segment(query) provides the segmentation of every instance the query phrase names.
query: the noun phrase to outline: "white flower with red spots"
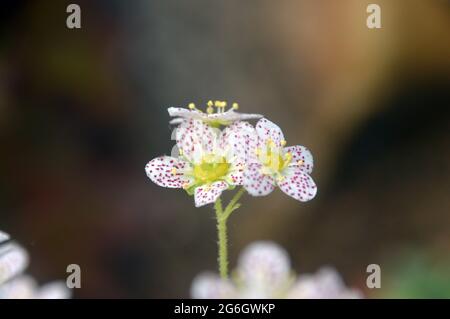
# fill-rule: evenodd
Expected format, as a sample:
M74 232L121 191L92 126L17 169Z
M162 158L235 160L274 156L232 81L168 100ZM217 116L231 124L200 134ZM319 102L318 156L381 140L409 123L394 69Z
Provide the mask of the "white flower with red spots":
M313 199L317 192L317 188L313 180L309 175L312 171L313 167L313 158L309 150L303 146L295 146L285 147L286 143L281 129L275 124L266 119L260 119L256 126L256 130L258 137L257 146L253 155L249 160L249 164L244 175L244 186L248 193L254 196L265 196L272 192L277 185L283 192L297 200L304 202Z
M214 274L210 273L202 274L195 278L191 287L191 294L193 298L205 299L240 298L246 299L251 298L261 299L266 298L311 299L337 299L362 298L362 294L356 290L347 288L336 271L331 268L323 268L313 275L302 275L298 280L292 271L288 255L283 248L273 242L255 242L247 247L239 257L237 268L231 280L225 280Z
M10 239L8 235L0 231L0 299L65 299L70 297L70 292L63 282L55 282L39 287L33 278L22 273L28 265L29 261L28 253L20 246L13 242L6 242Z
M169 124L180 124L186 120L193 119L202 121L210 126L217 127L230 125L235 122L262 118L263 116L259 114L250 114L235 112L239 107L237 103L233 103L231 108L226 111L227 102L223 101L209 101L207 104L206 112L204 112L199 109L192 103L188 104L189 109L172 107L168 109L169 115L174 118Z
M175 138L179 152L179 157L165 156L155 158L147 164L145 169L148 177L159 186L171 188L184 188L189 194L194 195L196 207L215 202L224 190L232 188L238 185L242 185L243 173L246 166L246 161L256 144L256 133L253 127L245 122L237 122L221 131L210 126L201 121L191 119L182 123L176 130Z

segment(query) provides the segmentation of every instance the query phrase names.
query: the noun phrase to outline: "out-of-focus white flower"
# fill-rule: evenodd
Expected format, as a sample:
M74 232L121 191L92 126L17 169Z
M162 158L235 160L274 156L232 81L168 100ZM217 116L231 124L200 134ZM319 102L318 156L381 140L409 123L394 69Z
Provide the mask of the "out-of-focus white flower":
M260 119L256 126L256 130L258 137L258 141L254 156L249 159L249 163L244 175L244 186L248 193L254 196L264 196L270 193L278 186L283 192L297 200L304 202L313 199L317 192L317 188L313 180L309 175L313 169L313 158L311 153L306 147L298 145L296 146L285 147L286 143L282 131L277 125L266 119Z
M14 243L5 243L0 246L0 285L5 282L24 271L28 265L29 260L28 255L24 249L18 245Z
M274 243L262 241L254 243L247 247L240 256L237 268L231 280L223 280L219 276L209 273L199 275L194 280L191 287L191 294L193 298L209 299L230 298L262 298L322 299L329 298L334 299L363 298L359 291L347 288L336 271L331 268L323 268L315 274L299 276L297 280L292 272L288 255L283 248Z
M7 282L0 286L0 299L66 299L70 298L70 292L66 285L62 282L55 282L49 283L39 287L35 280L31 277L26 275L21 275Z
M0 232L0 243L5 242L3 241L9 240L9 235L1 231Z
M6 234L0 231L0 299L63 299L70 298L70 291L63 282L56 282L47 284L39 287L32 277L22 274L28 265L29 261L28 253L22 247L15 243L6 242L10 237Z
M222 192L237 185L242 185L242 180L247 158L256 143L256 133L253 127L246 122L237 122L220 131L198 120L189 120L182 123L176 130L176 140L179 153L179 157L164 156L156 158L149 162L145 168L148 177L159 186L171 188L184 188L190 195L194 195L196 207L215 202Z
M211 126L215 127L226 126L238 121L243 121L253 119L261 119L263 116L259 114L250 114L235 112L239 107L237 103L233 103L230 109L226 110L227 102L223 101L209 101L207 104L206 112L204 112L199 109L192 103L188 104L189 109L172 107L168 108L169 115L174 118L169 124L179 124L187 120L193 119L202 121Z

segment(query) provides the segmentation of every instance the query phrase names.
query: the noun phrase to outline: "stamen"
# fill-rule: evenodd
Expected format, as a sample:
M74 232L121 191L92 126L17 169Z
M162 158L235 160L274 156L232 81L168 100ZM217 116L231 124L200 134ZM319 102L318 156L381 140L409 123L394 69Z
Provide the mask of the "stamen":
M174 166L174 169L173 167L171 171L172 175L176 175L177 174L177 170Z
M268 146L273 148L274 146L275 148L275 144L274 141L270 138L267 140L267 144Z
M292 160L292 154L289 152L285 154L285 162L288 163Z
M210 99L207 103L207 110L206 108L207 114L211 114L214 113L214 110L212 106L213 106L213 103Z
M285 146L287 144L286 140L283 140L279 143L281 143L281 146Z
M185 182L182 186L183 189L185 189L189 188L190 183L189 182Z
M189 103L188 105L189 109L194 110L196 109L196 107L194 103Z
M235 102L235 103L232 104L232 109L237 110L239 109L239 104Z

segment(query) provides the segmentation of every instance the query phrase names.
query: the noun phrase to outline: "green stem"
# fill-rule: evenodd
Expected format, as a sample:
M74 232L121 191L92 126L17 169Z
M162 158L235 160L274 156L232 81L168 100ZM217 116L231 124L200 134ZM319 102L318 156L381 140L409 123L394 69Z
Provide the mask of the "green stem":
M245 191L242 187L234 196L223 211L222 203L220 197L216 201L214 207L215 207L217 224L218 238L218 258L219 270L221 278L226 279L228 278L228 255L227 232L227 221L232 212L241 206L237 203Z
M240 204L237 203L242 196L245 192L245 190L243 187L239 189L239 190L234 196L225 209L224 213L223 211L223 216L226 220L230 216L233 211L240 207Z
M228 278L228 258L227 235L227 230L226 219L223 218L223 210L221 201L220 197L216 200L215 205L216 214L218 237L218 260L220 276L224 279Z

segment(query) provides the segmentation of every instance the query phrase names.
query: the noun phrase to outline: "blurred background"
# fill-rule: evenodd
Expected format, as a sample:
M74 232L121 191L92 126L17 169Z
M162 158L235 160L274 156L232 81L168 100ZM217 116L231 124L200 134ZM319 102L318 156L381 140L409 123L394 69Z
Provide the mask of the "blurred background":
M82 270L82 288L74 291L77 298L188 298L191 279L202 270L216 270L216 237L213 207L194 209L193 200L183 192L161 188L150 182L143 169L147 162L158 155L169 154L172 146L167 107L206 103L210 98L240 103L242 112L262 113L282 127L289 145L306 145L315 157L314 177L320 191L312 202L299 203L278 191L264 198L243 197L242 208L230 218L231 266L244 246L255 240L270 239L282 244L290 253L296 273L313 272L323 265L334 265L349 285L363 289L368 297L450 297L450 111L450 2L445 0L354 0L206 1L144 0L49 1L4 0L0 12L0 229L8 232L31 252L30 272L41 282L66 278L66 265L78 263ZM366 28L366 6L373 2L382 6L382 30ZM382 268L382 289L365 289L366 267L373 262ZM73 1L81 6L82 29L66 29L66 6Z

